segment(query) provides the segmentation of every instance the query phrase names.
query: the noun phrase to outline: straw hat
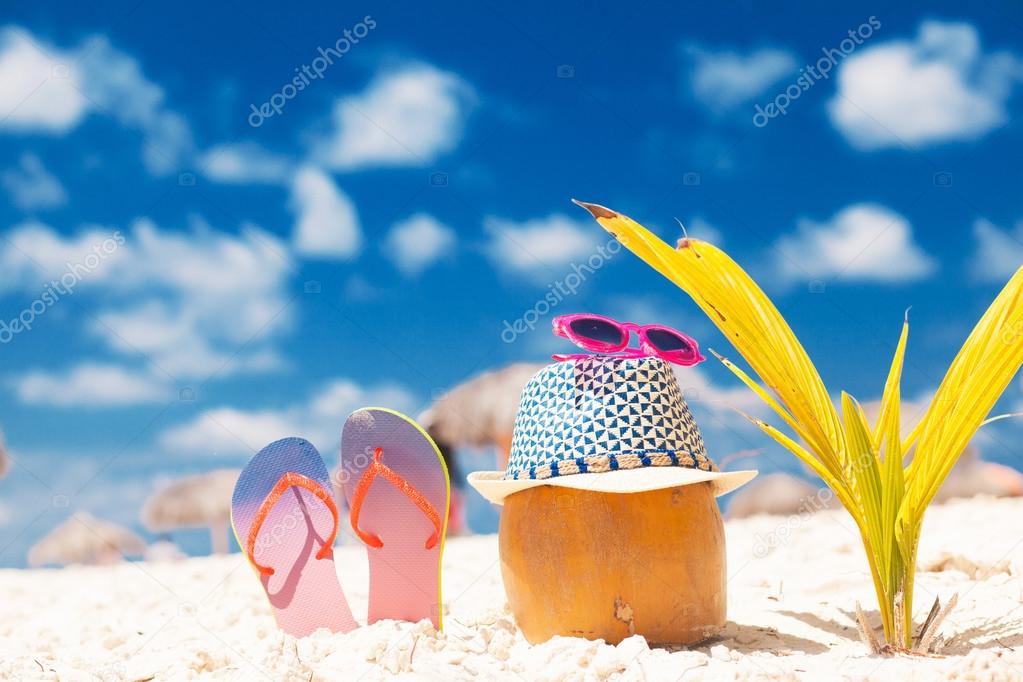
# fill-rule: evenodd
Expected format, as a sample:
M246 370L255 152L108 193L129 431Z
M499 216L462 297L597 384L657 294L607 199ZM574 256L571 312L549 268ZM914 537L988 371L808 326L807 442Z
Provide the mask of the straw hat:
M476 472L467 477L470 484L488 500L501 505L508 495L544 484L603 492L632 493L709 482L716 496L736 489L756 476L756 471L720 472L706 454L702 438L669 365L658 358L619 358L611 356L595 356L551 364L540 370L524 388L516 421L511 454L507 471Z

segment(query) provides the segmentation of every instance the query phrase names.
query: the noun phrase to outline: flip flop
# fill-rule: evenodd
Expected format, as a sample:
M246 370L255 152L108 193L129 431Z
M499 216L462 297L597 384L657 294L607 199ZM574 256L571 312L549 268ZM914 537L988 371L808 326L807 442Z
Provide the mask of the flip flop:
M321 456L312 444L303 439L291 437L271 443L256 454L240 474L233 493L231 520L236 539L258 576L271 604L278 626L289 635L303 637L322 627L337 632L349 632L357 626L337 577L332 548L338 527L338 511L333 497L331 481Z
M341 438L340 467L342 486L350 508L350 523L356 534L367 547L370 574L368 623L389 619L417 622L428 618L439 631L442 627L441 563L449 509L450 489L447 468L433 440L416 422L400 413L382 408L364 408L353 413L344 424Z

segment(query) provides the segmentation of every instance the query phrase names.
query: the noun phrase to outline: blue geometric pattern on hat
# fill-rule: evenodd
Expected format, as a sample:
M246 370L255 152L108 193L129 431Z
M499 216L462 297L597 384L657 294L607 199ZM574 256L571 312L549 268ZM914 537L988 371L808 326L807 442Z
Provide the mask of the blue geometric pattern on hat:
M714 466L707 458L702 438L686 404L674 374L668 364L657 358L623 358L595 355L587 358L554 363L541 369L524 388L515 424L512 445L506 478L533 478L537 468L549 473L543 477L586 472L586 458L599 457L613 469L625 458L636 466L650 466L649 453L668 453L672 465L711 470Z

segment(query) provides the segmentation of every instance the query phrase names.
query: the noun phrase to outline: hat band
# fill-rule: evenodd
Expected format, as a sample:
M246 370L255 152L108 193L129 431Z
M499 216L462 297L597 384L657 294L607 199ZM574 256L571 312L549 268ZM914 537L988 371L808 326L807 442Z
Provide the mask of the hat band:
M507 479L535 479L539 480L581 473L602 473L616 470L635 469L647 467L666 467L670 466L695 469L706 471L717 471L715 465L705 456L682 451L660 450L662 451L646 451L640 454L633 453L620 455L601 455L575 458L555 461L548 464L505 474Z

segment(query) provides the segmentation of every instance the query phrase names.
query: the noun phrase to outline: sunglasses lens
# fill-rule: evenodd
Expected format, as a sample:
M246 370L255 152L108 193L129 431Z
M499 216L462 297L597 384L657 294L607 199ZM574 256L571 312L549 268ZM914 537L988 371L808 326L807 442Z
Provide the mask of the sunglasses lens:
M650 344L659 350L664 351L692 351L691 345L677 334L663 329L648 329L645 333L646 337Z
M597 341L605 344L614 345L623 343L623 330L619 327L607 321L593 318L586 318L573 320L570 324L570 328L577 336Z

